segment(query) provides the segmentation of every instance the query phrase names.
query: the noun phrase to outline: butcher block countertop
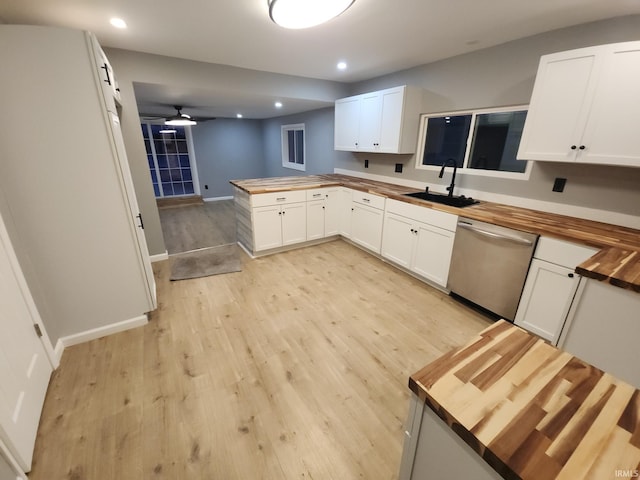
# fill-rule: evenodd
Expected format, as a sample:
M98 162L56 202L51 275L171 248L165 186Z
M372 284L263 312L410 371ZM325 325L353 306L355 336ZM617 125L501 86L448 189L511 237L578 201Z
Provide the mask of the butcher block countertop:
M640 469L640 391L629 385L501 319L486 329L466 345L442 356L409 378L409 388L476 452L505 479L615 479L617 470L634 471Z
M231 181L232 184L250 194L255 194L336 186L342 186L421 206L451 213L457 215L506 227L538 234L602 249L598 254L582 264L575 271L586 277L608 282L619 287L640 291L640 230L567 216L490 202L482 201L478 204L463 208L451 207L404 196L403 194L420 191L414 188L338 174L281 177Z

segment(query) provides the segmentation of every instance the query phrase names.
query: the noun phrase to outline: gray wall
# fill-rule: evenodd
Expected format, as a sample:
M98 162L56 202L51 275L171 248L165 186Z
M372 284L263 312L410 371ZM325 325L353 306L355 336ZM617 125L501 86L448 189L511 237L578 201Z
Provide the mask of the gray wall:
M640 40L640 15L608 20L550 32L414 68L353 85L350 93L355 94L405 84L415 85L425 89L424 112L429 113L511 105L529 104L531 93L540 56L549 53L600 44L636 40ZM456 182L459 186L476 190L565 204L620 212L632 215L640 215L640 168L609 167L535 162L529 181L489 178L461 174ZM448 174L441 180L437 178L437 172L416 170L414 155L351 154L336 161L336 167L368 173L443 185L449 182ZM551 192L554 177L568 178L564 193ZM403 163L405 167L403 174L393 173L394 163ZM364 159L370 160L368 169L364 169Z
M202 122L191 128L192 132L201 193L204 198L231 196L234 192L228 181L235 179L260 178L266 176L262 130L262 121L242 119L217 119L212 121ZM209 188L205 189L206 184Z
M350 155L344 152L338 152L333 149L334 139L334 108L326 108L299 114L275 118L263 121L264 155L266 166L266 176L271 177L332 173L337 160L342 158L347 159ZM294 124L305 123L306 171L301 171L282 167L281 129L282 125Z
M130 163L138 201L145 220L145 231L150 254L161 254L166 251L147 163L133 87L134 83L162 84L173 87L179 92L181 87L206 91L216 87L248 92L276 97L299 98L323 101L332 101L344 95L348 89L346 85L336 82L255 71L224 65L212 64L118 49L107 48L105 51L114 69L121 90L124 106L121 119L124 140Z

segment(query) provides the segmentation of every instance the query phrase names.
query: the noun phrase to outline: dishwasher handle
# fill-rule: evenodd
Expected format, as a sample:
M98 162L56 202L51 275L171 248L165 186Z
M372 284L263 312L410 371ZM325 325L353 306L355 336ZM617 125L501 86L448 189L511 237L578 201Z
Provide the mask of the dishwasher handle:
M458 222L458 227L470 230L485 236L493 238L502 239L523 245L528 246L533 246L533 241L523 238L487 231L465 222Z

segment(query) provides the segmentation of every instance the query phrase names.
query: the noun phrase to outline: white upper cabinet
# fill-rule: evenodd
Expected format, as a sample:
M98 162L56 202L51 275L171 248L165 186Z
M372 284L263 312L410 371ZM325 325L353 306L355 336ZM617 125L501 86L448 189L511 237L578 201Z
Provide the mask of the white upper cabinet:
M548 55L541 58L518 155L520 160L532 160L604 164L626 166L640 166L640 137L635 126L636 109L640 102L640 42L629 42L580 49Z
M406 86L401 86L337 100L335 104L335 125L334 146L336 150L368 152L393 153L415 153L417 135L422 104L422 93L420 89Z

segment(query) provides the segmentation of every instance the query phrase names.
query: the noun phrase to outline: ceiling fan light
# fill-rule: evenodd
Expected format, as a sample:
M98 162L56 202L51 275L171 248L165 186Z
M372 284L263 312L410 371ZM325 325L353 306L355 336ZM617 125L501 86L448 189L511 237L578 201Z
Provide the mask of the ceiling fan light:
M341 14L354 3L355 0L269 0L269 13L272 20L277 24L285 28L296 29L300 29L307 28L321 24Z
M196 125L197 123L189 115L181 113L181 106L175 106L176 110L177 110L177 114L173 116L166 119L164 123L165 125L178 126L183 126Z

